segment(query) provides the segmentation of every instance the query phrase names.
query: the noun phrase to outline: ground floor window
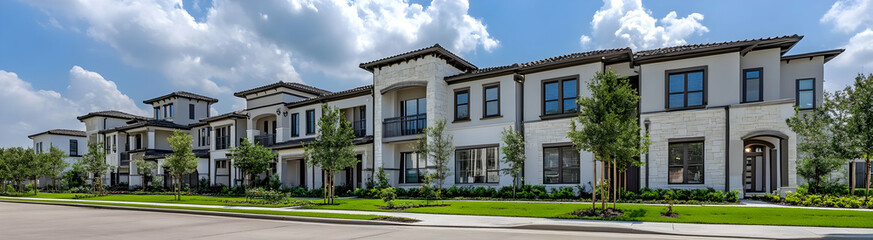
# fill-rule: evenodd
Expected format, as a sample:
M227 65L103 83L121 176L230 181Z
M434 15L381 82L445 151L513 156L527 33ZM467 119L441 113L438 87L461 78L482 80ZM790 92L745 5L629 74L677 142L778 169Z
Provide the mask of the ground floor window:
M579 152L572 146L563 146L561 147L545 147L543 150L543 171L544 177L543 182L546 184L580 184L580 159Z
M425 156L420 154L416 154L412 152L402 152L401 155L401 165L402 175L401 179L402 183L421 183L423 179L423 175L426 174L426 169L427 165Z
M455 155L456 169L456 183L498 183L499 181L498 146L479 148L457 150Z
M704 183L704 148L703 141L699 141L695 142L689 142L669 143L668 176L668 184L700 184Z

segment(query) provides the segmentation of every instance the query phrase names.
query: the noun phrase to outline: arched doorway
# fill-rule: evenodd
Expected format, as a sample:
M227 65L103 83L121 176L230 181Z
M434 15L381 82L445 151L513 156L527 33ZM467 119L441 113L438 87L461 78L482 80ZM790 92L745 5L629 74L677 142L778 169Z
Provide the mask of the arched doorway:
M743 143L743 150L742 179L744 194L747 196L774 192L780 188L788 186L788 164L787 160L788 142L788 136L778 131L757 131L742 137Z

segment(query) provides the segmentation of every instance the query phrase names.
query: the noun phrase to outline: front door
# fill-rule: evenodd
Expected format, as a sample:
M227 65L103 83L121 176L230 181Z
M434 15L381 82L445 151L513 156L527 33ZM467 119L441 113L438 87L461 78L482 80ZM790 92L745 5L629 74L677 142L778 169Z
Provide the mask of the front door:
M746 192L764 192L765 168L764 157L763 152L750 152L744 154L745 162L744 186Z

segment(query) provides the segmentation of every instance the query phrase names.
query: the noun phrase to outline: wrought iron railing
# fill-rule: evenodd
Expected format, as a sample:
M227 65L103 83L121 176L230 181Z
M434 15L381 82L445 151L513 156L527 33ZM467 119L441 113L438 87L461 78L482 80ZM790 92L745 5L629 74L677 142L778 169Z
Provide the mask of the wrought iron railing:
M352 122L352 126L355 138L356 137L362 137L366 136L366 121L364 120L357 120L359 121L354 121Z
M384 119L383 124L383 137L388 137L401 136L421 134L423 129L426 128L426 114L419 114L417 115L403 116L399 117L389 118Z
M226 149L229 147L230 143L230 137L228 136L216 136L215 140L216 144L216 150Z
M255 143L259 144L266 147L267 146L271 146L275 144L276 142L276 135L274 134L263 134L261 135L253 137L255 138Z

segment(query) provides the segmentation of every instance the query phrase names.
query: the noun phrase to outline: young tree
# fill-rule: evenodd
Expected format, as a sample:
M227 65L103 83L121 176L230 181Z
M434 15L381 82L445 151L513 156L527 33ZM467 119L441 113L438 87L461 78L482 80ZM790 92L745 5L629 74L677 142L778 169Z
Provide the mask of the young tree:
M451 173L448 167L451 155L454 151L454 148L452 143L453 139L452 135L445 132L446 121L444 119L436 120L435 125L427 127L424 131L425 135L418 138L413 148L416 153L432 157L435 169L430 176L432 180L436 180L437 188L437 195L439 195L444 185L445 179L452 174Z
M845 88L843 91L844 95L837 95L845 97L839 100L841 108L846 111L846 116L837 125L839 130L842 147L855 158L861 158L865 159L866 166L865 173L865 202L868 198L871 179L870 166L873 155L873 73L866 76L862 75L857 76L853 85Z
M58 183L58 178L63 174L65 169L70 165L63 158L67 155L63 151L53 146L51 146L48 153L43 153L38 156L42 171L43 176L51 177L52 181L52 185L57 189Z
M786 120L787 125L803 139L798 142L798 150L802 153L797 162L797 174L807 180L809 184L809 192L818 194L828 183L827 177L846 163L848 159L842 158L840 152L841 148L839 138L840 134L835 121L843 116L835 97L839 97L825 92L824 104L819 107L808 112L803 112L796 108L794 116Z
M134 164L136 165L137 171L141 176L142 182L142 190L143 192L147 191L148 181L146 180L150 177L156 176L155 175L158 167L157 162L149 161L140 158L134 160Z
M506 163L509 167L501 170L502 173L512 176L513 180L513 198L517 197L516 196L517 183L519 182L519 176L523 168L525 157L525 148L523 135L519 132L514 130L510 127L503 130L501 135L504 145L501 149L503 154L503 162Z
M304 145L305 152L309 164L319 167L323 170L325 175L324 179L325 183L324 198L326 204L333 204L334 196L334 177L336 173L346 168L352 167L360 161L356 157L353 142L354 134L350 123L339 110L337 107L331 107L325 104L322 107L322 116L318 122L318 135L314 141Z
M253 182L252 177L261 173L265 172L270 169L270 164L274 162L277 156L272 150L265 148L259 144L254 144L246 138L242 141L238 147L233 148L228 151L228 154L233 161L233 166L242 172L244 179L244 185L251 186Z
M643 164L635 158L648 151L649 141L648 133L641 131L637 114L637 105L639 97L626 78L617 76L611 69L605 72L598 72L588 84L592 96L588 97L580 96L577 100L580 110L578 117L572 121L568 135L578 151L586 151L594 153L595 167L597 161L601 161L614 167L629 164L638 166ZM606 188L601 187L602 210L606 211ZM601 174L607 170L601 163ZM597 208L593 200L593 208ZM595 180L594 190L597 189ZM613 191L617 190L613 186Z
M98 144L89 143L88 145L89 151L78 160L82 168L87 172L92 174L92 189L97 190L99 195L104 195L104 188L102 180L102 176L112 169L112 166L106 162L106 153L103 148L103 143L96 143Z
M164 166L168 168L169 173L172 178L174 185L174 189L176 193L175 200L181 200L181 191L182 177L195 171L198 164L197 158L196 157L192 150L193 146L191 136L178 130L175 130L173 135L167 138L167 140L173 150L173 154L166 157Z

